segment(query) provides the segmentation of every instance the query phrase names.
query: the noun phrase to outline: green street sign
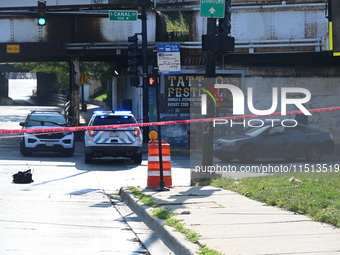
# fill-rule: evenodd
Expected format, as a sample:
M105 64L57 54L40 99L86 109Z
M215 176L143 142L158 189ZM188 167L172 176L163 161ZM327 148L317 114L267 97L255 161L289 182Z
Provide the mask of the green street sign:
M137 21L138 16L138 12L137 11L133 11L115 10L110 10L109 13L109 20L114 21Z
M201 17L214 18L224 18L225 16L225 0L200 0L200 15Z

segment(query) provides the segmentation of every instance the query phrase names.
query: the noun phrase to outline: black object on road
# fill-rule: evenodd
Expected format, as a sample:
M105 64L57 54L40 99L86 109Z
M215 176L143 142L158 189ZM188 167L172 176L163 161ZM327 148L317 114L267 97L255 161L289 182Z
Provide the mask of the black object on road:
M13 182L16 183L29 183L33 182L32 176L31 169L30 169L26 171L20 171L12 176L13 178Z

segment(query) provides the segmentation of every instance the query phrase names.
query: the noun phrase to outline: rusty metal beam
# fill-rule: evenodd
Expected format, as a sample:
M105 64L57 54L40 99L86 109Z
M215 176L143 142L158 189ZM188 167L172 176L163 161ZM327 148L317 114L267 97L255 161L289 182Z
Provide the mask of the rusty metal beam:
M53 6L46 4L47 11L71 11L92 10L109 10L113 8L118 9L123 9L135 7L138 8L138 3L129 3L109 4L102 4L84 5L86 4L80 5L55 5ZM29 11L37 11L37 6L26 6L22 7L0 7L0 11L24 11L22 10Z
M140 5L137 3L124 3L108 4L76 5L57 5L51 6L47 4L47 11L73 11L96 10L113 10L111 9L118 10L130 9L132 8L137 9ZM199 1L185 1L187 2L167 3L157 3L157 6L162 7L182 7L195 5L199 5ZM24 11L22 10L29 11L35 11L37 10L37 6L26 6L22 7L0 7L0 12L3 11Z

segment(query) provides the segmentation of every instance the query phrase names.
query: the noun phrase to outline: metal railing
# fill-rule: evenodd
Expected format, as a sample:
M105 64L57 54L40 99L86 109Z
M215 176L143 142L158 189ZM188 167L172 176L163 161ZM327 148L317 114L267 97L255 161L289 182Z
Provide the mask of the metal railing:
M291 48L294 47L315 47L316 52L323 50L326 50L325 42L327 41L322 38L318 38L306 39L302 39L273 40L263 40L235 41L235 49L248 49L249 53L253 53L253 48L268 48L268 52L271 52L271 48L288 48L286 52L292 51ZM67 50L82 50L85 48L89 50L93 50L120 49L128 49L127 43L117 42L118 43L111 42L113 43L97 43L95 46L91 43L69 43L65 45ZM202 41L176 41L176 43L180 44L181 48L186 49L202 49ZM156 44L166 43L170 42L158 42L156 43L149 43L148 46L150 48L156 48Z

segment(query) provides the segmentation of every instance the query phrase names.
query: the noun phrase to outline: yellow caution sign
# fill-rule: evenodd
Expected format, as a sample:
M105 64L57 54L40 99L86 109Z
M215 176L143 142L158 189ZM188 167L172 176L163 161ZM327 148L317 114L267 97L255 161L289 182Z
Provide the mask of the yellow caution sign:
M6 45L6 53L20 53L20 45Z
M82 84L86 83L86 80L87 82L89 78L88 75L84 74L86 73L81 73L80 76L80 83Z

